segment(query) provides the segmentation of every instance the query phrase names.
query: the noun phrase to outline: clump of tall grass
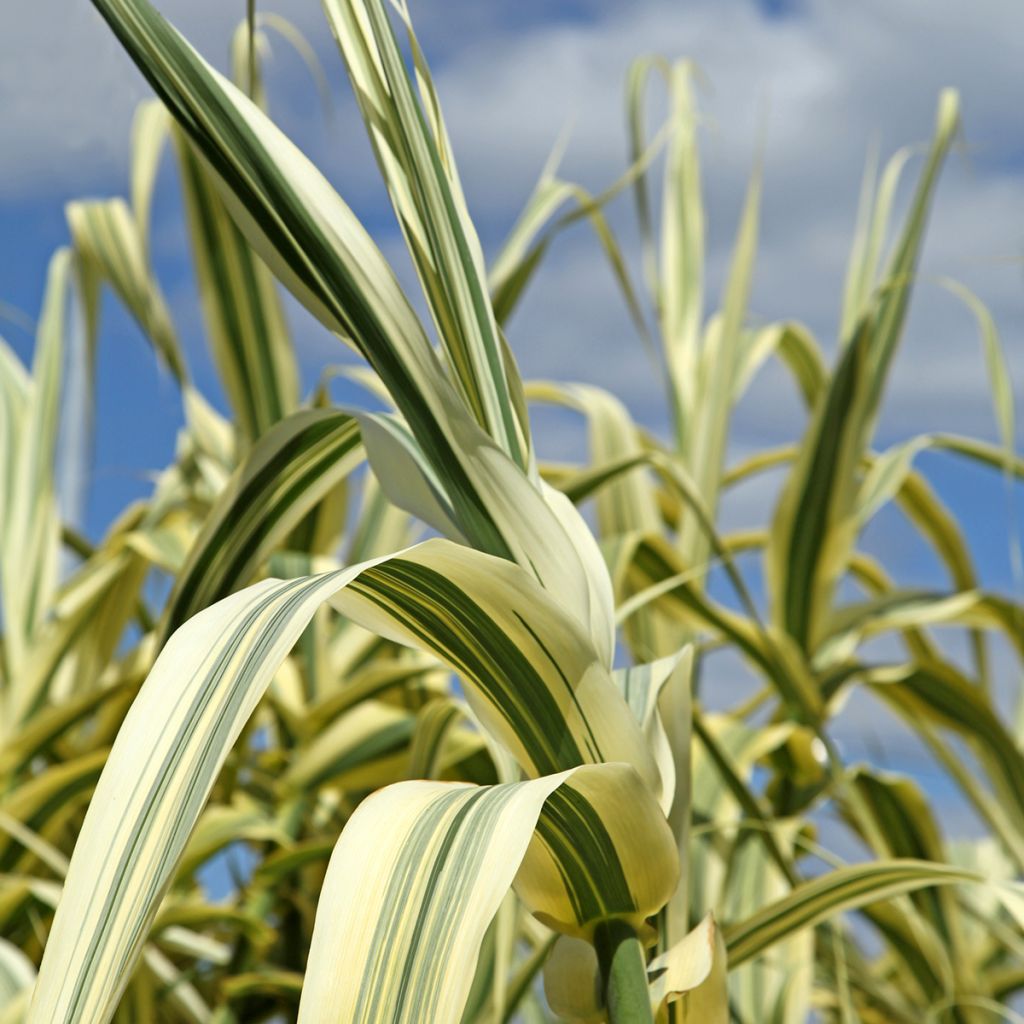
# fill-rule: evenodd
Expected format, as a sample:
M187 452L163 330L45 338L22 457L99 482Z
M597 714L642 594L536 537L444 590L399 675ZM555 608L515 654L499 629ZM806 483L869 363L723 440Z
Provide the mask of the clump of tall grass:
M899 163L867 190L843 299L842 337L831 369L817 339L795 321L752 327L747 306L757 244L760 180L750 183L720 310L707 313L697 120L689 65L640 59L627 80L632 166L599 198L547 171L489 269L466 206L432 79L403 3L390 15L382 0L323 2L430 312L420 320L380 251L340 196L267 115L257 56L261 25L253 14L234 39L234 83L213 70L146 0L93 0L156 94L135 119L130 197L69 205L70 245L53 255L31 369L0 344L0 927L0 1022L108 1021L613 1021L982 1021L1023 987L1024 760L1017 731L995 705L990 633L1024 653L1018 605L980 589L963 532L913 462L925 447L946 449L1015 477L1012 396L992 319L970 292L991 369L1004 445L930 434L878 452L874 432L911 295L933 190L959 121L955 93L940 96L933 139L888 262L881 261ZM175 456L146 500L127 509L95 544L61 520L55 467L74 303L96 350L101 289L115 292L180 388L185 417ZM662 439L638 427L617 397L593 387L522 381L503 329L565 223L590 221L641 333L660 355L672 432ZM986 838L951 848L924 791L911 779L844 763L832 735L836 714L853 689L867 689L923 742L989 828ZM221 414L197 390L149 255L149 212L161 149L169 139L176 158L208 341L229 409ZM279 284L366 361L365 379L390 405L386 413L337 408L324 387L303 399ZM769 359L786 366L808 415L793 444L728 464L729 425L747 385ZM949 570L946 591L907 590L859 546L866 523L893 502ZM591 461L579 467L543 465L530 430L530 402L562 403L587 420ZM781 466L786 482L762 529L722 534L717 510L727 488ZM712 713L699 700L721 648L738 653L760 683L754 700ZM636 199L645 291L605 219L605 202L627 189ZM838 863L814 828L824 812L840 816L870 855L858 864ZM256 858L225 900L209 896L209 868L242 843ZM644 95L654 79L668 91L669 120L652 139L643 126ZM971 658L955 660L932 634L939 624L966 632ZM766 593L757 594L738 556L762 553ZM868 659L863 645L882 634L896 638L890 661ZM728 601L708 588L711 566L722 568ZM662 168L660 209L650 197L654 165ZM576 507L594 502L596 536Z

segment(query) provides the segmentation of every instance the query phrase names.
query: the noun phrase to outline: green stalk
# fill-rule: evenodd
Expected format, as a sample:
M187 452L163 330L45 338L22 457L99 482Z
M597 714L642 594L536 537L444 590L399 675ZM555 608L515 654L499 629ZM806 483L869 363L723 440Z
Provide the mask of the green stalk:
M648 987L644 950L633 928L626 922L619 920L609 920L598 925L593 939L598 958L605 1004L607 1008L609 1024L653 1024Z

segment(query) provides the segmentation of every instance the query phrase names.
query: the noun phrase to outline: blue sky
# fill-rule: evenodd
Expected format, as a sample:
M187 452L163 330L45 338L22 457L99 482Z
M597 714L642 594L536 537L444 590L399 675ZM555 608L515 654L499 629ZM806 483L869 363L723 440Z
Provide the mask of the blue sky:
M625 164L622 87L629 59L646 51L693 58L705 72L703 141L712 299L723 278L748 173L763 139L766 197L752 308L758 321L795 317L811 326L829 351L833 350L842 281L865 154L876 143L883 154L930 137L937 91L952 84L963 94L964 144L950 162L940 188L918 294L880 428L880 445L938 428L995 438L980 347L971 316L935 284L937 274L964 280L991 305L1017 382L1024 379L1024 66L1024 4L1010 0L865 0L857 4L734 0L409 0L420 36L434 69L464 184L487 253L499 245L560 131L571 126L563 173L595 189L612 182ZM15 6L0 44L0 300L35 317L50 252L67 240L62 205L77 196L125 193L130 114L147 89L86 0L44 0ZM640 350L591 235L584 229L569 232L553 250L546 271L510 325L510 338L526 376L582 380L613 388L649 427L663 427L660 385ZM171 460L181 409L172 381L160 371L132 324L112 300L105 303L98 379L100 419L86 527L96 536L126 500L148 494L150 474ZM334 96L334 115L326 120L312 82L295 53L276 39L267 72L273 116L320 165L377 238L412 292L416 288L318 3L313 0L262 0L260 8L285 14L306 32L325 66ZM920 463L964 524L985 585L1010 590L1006 492L996 475L927 454ZM155 265L198 383L220 401L203 339L173 170L167 160L158 187L153 230ZM735 424L735 454L793 437L803 422L783 376L770 371L756 383ZM214 62L223 68L231 29L244 12L243 1L159 0L157 6ZM893 513L869 528L867 544L909 584L942 585L941 574ZM289 312L308 385L328 363L349 359L344 348L290 302ZM723 509L727 526L762 524L778 480L737 491ZM581 454L581 433L562 420L544 421L541 451L557 457ZM635 268L637 243L627 202L610 210ZM32 336L16 322L2 322L0 329L27 360ZM1014 690L1020 671L1003 655L1004 689Z

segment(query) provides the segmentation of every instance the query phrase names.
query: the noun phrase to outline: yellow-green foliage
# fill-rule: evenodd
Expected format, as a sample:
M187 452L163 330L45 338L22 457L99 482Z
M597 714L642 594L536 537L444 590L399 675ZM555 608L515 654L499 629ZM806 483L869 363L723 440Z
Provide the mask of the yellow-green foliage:
M1024 761L1017 734L993 703L986 635L1001 632L1021 654L1020 608L979 590L960 528L912 463L924 447L943 447L1015 475L1012 400L992 319L973 296L952 284L979 317L1005 449L931 435L879 453L872 442L889 367L900 340L934 186L959 124L956 95L941 95L933 140L888 265L880 262L898 163L863 211L844 296L843 337L831 371L815 338L795 321L752 327L746 309L757 244L760 178L749 187L720 311L705 312L700 170L689 65L638 60L626 83L634 166L598 199L546 172L490 270L467 210L430 75L403 3L390 15L383 0L323 0L431 314L422 324L379 249L338 194L265 114L253 20L235 38L237 86L212 70L145 0L93 0L159 98L138 111L129 198L69 204L70 246L53 257L31 370L0 344L0 1022L329 1022L672 1021L985 1021L1024 986ZM180 387L185 416L175 461L94 547L59 520L55 473L69 301L81 304L95 347L101 288L118 295ZM651 437L614 396L593 387L521 381L502 328L562 226L589 220L644 340L661 354L672 436ZM991 830L987 838L951 851L923 792L912 780L842 763L829 729L852 689L865 687L920 737ZM169 139L177 161L207 333L232 414L225 419L195 390L149 255L149 213L159 153ZM391 403L387 414L338 410L323 390L303 400L277 281L368 363L365 379ZM791 445L728 464L729 423L749 381L773 358L791 371L808 423ZM858 547L865 523L893 501L949 569L947 592L908 591ZM539 464L528 420L530 402L559 403L586 419L592 460L576 467ZM787 481L761 529L725 536L716 527L723 492L765 470L782 467ZM709 651L734 649L761 684L754 701L711 713L697 698L715 679ZM635 193L647 291L637 287L602 208L620 192ZM213 901L202 884L212 858L240 843L255 861L224 900ZM861 863L839 864L813 825L824 815L840 816L867 852ZM667 90L669 120L649 138L641 116L652 81ZM940 623L968 633L973 661L954 661L931 634ZM765 602L752 593L735 556L763 552ZM864 661L864 642L892 633L896 660ZM707 588L711 566L721 566L733 597L725 604ZM648 178L663 155L662 201L655 217ZM394 26L406 30L415 69L408 68ZM596 537L576 505L595 504Z

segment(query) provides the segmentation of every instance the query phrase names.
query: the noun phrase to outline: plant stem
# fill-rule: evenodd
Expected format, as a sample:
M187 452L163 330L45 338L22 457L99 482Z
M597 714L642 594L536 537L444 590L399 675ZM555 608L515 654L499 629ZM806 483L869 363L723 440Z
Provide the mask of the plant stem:
M598 925L593 939L598 958L609 1024L653 1024L649 998L645 958L643 948L632 927L622 920L609 920Z

